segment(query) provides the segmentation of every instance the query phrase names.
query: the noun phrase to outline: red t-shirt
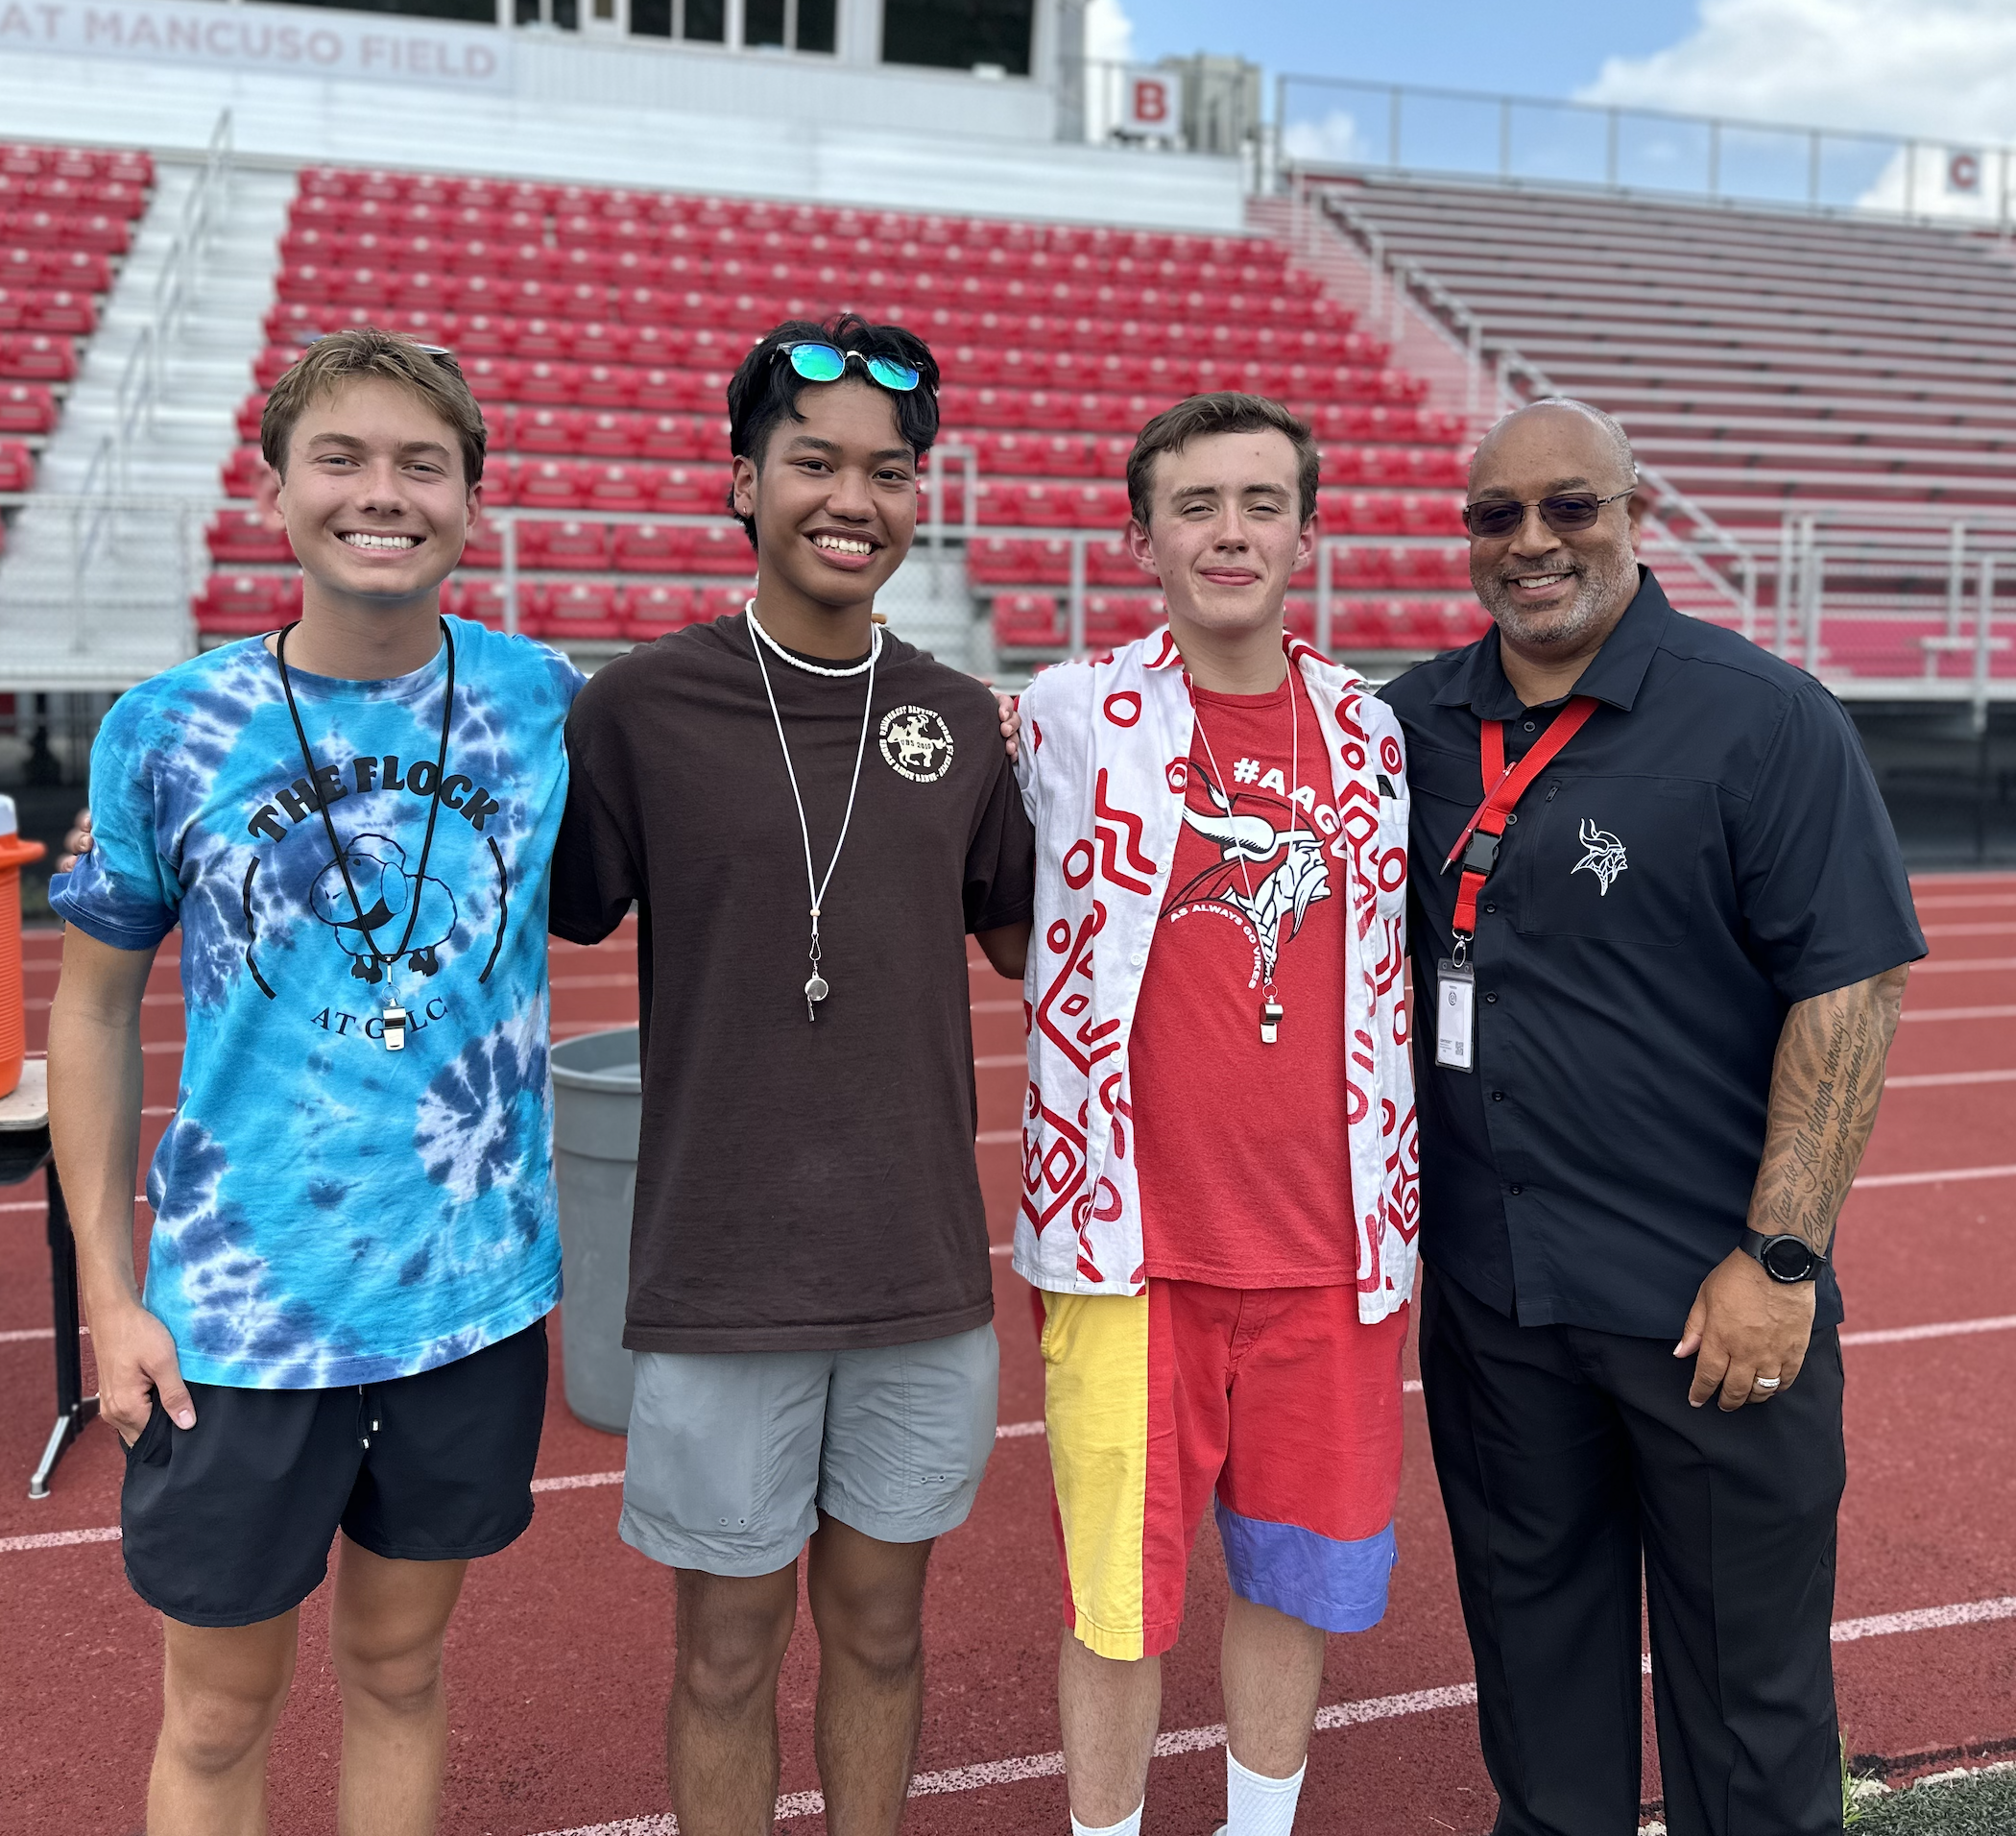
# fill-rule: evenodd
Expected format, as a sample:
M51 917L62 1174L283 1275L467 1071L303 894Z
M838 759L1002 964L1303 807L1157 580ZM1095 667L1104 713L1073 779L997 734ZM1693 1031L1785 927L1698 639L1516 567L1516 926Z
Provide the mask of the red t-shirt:
M1347 1079L1344 978L1348 896L1343 875L1328 849L1338 829L1325 741L1298 670L1261 696L1192 692L1197 715L1175 859L1135 1014L1128 1055L1148 1276L1243 1288L1317 1286L1356 1282L1356 1232L1346 1135ZM1260 1036L1268 956L1282 1015L1273 1046ZM1290 685L1298 732L1291 736Z

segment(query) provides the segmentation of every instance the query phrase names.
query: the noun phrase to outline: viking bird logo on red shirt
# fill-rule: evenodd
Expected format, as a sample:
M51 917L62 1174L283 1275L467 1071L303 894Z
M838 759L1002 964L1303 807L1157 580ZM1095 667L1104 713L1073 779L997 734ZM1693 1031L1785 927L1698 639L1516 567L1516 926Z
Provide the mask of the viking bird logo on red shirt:
M1212 906L1231 912L1250 928L1258 943L1264 977L1273 978L1285 924L1288 940L1298 934L1310 905L1332 896L1322 835L1296 824L1292 800L1265 797L1264 804L1281 808L1288 826L1278 829L1271 816L1252 812L1255 792L1225 794L1194 761L1190 767L1193 780L1203 786L1214 809L1201 811L1186 801L1183 815L1186 826L1219 848L1220 861L1173 891L1164 906L1164 917L1186 906ZM1255 882L1254 871L1276 862Z

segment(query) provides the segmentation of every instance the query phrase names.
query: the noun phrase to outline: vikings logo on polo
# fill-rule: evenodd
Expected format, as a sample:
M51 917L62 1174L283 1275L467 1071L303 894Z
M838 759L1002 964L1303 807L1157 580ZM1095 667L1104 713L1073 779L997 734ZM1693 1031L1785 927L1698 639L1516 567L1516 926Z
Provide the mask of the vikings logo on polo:
M887 712L878 729L879 749L885 761L896 773L917 784L940 781L949 770L954 751L953 737L948 723L939 713L915 705L901 705Z
M1606 896L1615 879L1628 868L1625 847L1615 834L1597 828L1585 817L1580 823L1579 839L1586 852L1571 870L1572 874L1588 870L1598 879L1600 896Z

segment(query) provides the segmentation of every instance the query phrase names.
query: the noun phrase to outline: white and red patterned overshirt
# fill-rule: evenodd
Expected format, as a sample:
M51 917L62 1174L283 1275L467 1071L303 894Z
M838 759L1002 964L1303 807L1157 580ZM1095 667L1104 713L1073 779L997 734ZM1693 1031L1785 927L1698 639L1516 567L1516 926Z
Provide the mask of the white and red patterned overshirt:
M1128 1066L1129 1034L1177 848L1195 718L1188 681L1167 628L1101 659L1046 669L1022 696L1019 781L1037 836L1036 907L1023 992L1029 1072L1022 1133L1023 1181L1013 1266L1035 1286L1055 1292L1138 1293L1144 1290L1143 1239ZM1400 723L1362 679L1296 640L1286 641L1321 727L1335 793L1325 845L1346 887L1347 1164L1337 1170L1356 1201L1358 1313L1366 1323L1384 1318L1412 1296L1419 1204L1417 1135L1404 995L1407 795Z

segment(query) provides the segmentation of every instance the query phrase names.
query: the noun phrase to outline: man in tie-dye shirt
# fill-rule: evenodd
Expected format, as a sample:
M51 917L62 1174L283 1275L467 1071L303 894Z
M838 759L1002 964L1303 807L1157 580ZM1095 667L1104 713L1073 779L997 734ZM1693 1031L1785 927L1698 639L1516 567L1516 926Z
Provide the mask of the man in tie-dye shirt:
M147 1806L151 1836L263 1827L266 1754L293 1674L299 1605L324 1579L331 1538L344 1533L330 1636L346 1713L341 1818L344 1827L431 1828L445 1752L441 1647L468 1560L509 1544L527 1526L547 1368L543 1317L559 1295L545 943L549 862L567 786L562 724L582 677L557 653L438 611L480 496L484 422L452 358L373 330L320 340L272 392L262 431L273 512L303 567L303 616L285 631L211 650L123 695L105 723L92 759L94 846L51 893L69 929L50 1035L52 1112L107 1415L128 1444L122 1520L129 1580L164 1617L167 1686ZM147 1178L153 1217L144 1299L134 1284L132 1195L143 1092L139 1011L157 945L177 927L187 1034L174 1113Z

